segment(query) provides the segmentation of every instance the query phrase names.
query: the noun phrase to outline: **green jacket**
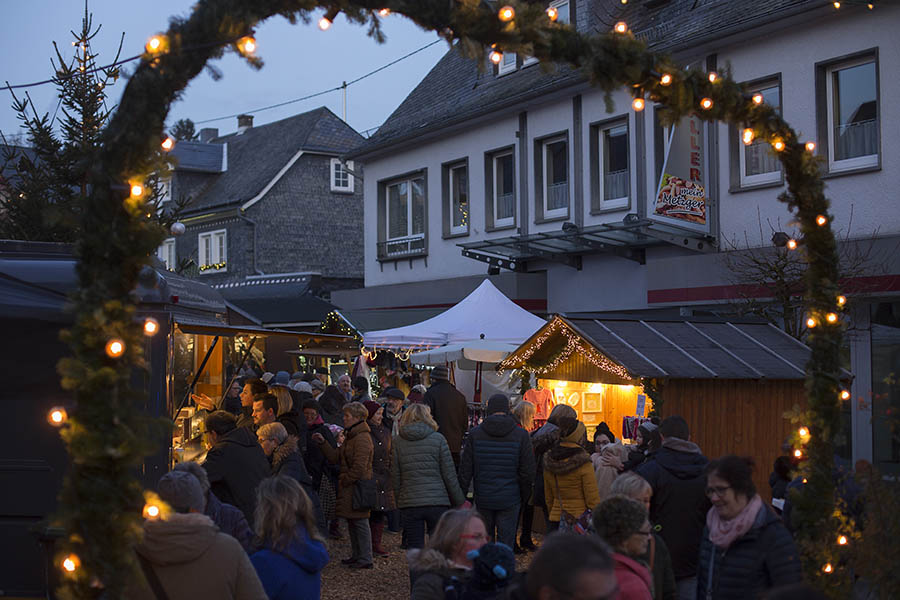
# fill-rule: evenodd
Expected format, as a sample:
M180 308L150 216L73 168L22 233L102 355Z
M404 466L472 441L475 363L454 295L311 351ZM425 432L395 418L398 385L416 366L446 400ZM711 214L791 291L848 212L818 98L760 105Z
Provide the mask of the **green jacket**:
M455 468L446 439L424 422L415 422L400 428L399 436L393 441L391 464L391 473L397 508L404 508L424 506L458 506L464 503L465 497L459 485Z

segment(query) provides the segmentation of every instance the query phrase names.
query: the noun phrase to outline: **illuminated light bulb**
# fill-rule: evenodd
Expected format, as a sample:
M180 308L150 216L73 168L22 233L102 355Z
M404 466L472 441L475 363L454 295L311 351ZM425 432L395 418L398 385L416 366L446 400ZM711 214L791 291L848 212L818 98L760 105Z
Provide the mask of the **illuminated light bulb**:
M839 295L837 298L837 303L839 306L843 306L847 303L847 298L843 295Z
M78 556L73 553L65 557L61 563L62 567L66 572L71 573L75 572L79 568L80 564L80 560Z
M617 33L624 34L627 30L628 29L627 25L624 21L620 21L615 24L614 29Z
M798 244L798 242L794 239L789 239L786 244L786 245L788 249L793 250L797 248Z
M503 56L502 53L496 50L492 50L490 54L490 58L491 62L495 64L499 64L502 60Z
M707 97L708 98L703 98L700 103L700 105L703 109L708 110L713 107L713 103L712 99Z
M161 512L160 507L154 504L149 504L149 503L144 506L143 513L144 518L151 519L155 519L159 517Z
M843 546L848 544L848 539L845 535L840 535L837 540L838 545L839 545Z
M832 324L838 321L838 317L836 313L830 312L826 314L826 318L827 322L832 323Z
M712 71L708 73L708 78L711 84L718 80L718 76L716 72Z
M815 318L811 317L810 317L806 320L806 324L808 328L815 328L818 324Z
M816 224L820 226L824 226L828 221L827 217L823 215L818 215L816 218Z
M508 22L512 20L515 16L515 11L512 6L507 5L502 7L498 12L498 18L503 22Z
M869 10L873 10L874 9L874 5L873 3L869 3L868 2L867 7Z
M632 103L632 108L637 112L642 111L645 107L645 102L643 98L635 98Z
M841 5L841 2L837 1L833 2L834 9L840 9Z
M332 26L332 21L326 17L323 17L319 20L318 25L319 29L323 31L327 30Z
M252 54L256 51L257 45L255 39L251 36L245 36L240 39L237 44L238 48L242 54Z
M130 189L130 193L132 197L138 197L142 196L144 192L144 187L140 184L132 184Z
M48 422L52 425L58 427L62 426L67 420L67 414L66 410L62 407L53 407L48 413Z
M815 142L810 141L805 144L806 151L812 152L815 151L816 146Z
M798 435L801 437L806 437L810 435L808 428L804 427L800 427L798 430Z
M672 76L669 74L663 74L660 78L660 84L664 86L667 86L671 84L672 80Z
M829 574L833 572L833 567L831 563L827 563L822 567L822 571L827 574ZM838 5L840 4L838 3L834 3Z
M379 10L379 16L383 17L387 17L391 13L390 9L386 8L383 8Z
M752 95L752 102L757 105L762 104L762 103L764 99L763 95L761 93L757 93Z
M742 140L745 145L749 145L753 142L754 136L753 129L749 128L745 128L742 133Z
M551 6L547 8L546 13L549 19L554 22L558 19L559 14L557 8Z
M772 144L774 149L779 152L783 151L785 148L785 143L780 139L776 139Z
M150 53L156 53L160 51L163 47L163 39L160 35L156 35L151 37L145 45L145 49Z
M808 479L804 477L803 479L802 477L802 483L805 484L808 482Z
M163 142L161 143L161 147L166 151L170 151L174 146L175 142L172 138L167 136Z
M802 450L798 449L795 449L793 453L794 457L799 459L800 458L801 458L803 454Z
M115 338L108 341L105 347L106 354L113 358L118 358L124 353L125 347L124 343L121 339Z
M843 390L840 392L840 396L841 400L848 400L851 396L850 392L847 390Z
M144 321L143 327L143 331L146 336L152 336L159 332L160 327L158 322L155 318L149 317Z

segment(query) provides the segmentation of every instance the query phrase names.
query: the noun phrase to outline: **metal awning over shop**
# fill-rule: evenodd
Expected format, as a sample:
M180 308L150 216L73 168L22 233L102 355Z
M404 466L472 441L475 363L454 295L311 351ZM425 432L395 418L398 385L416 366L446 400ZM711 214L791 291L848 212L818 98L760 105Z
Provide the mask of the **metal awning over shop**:
M526 369L541 373L563 375L579 372L581 377L594 377L580 380L635 380L643 378L696 379L801 379L805 377L805 366L810 356L810 349L804 344L768 323L719 320L687 319L658 319L566 318L557 316L501 363L502 369Z
M709 237L647 219L641 219L636 217L621 222L582 227L566 222L560 231L511 236L461 244L463 256L511 271L526 272L528 261L545 260L561 263L577 269L581 269L581 258L583 254L606 253L633 260L641 264L645 264L645 248L657 245L670 244L700 252L715 252L716 248Z
M258 337L278 337L295 339L303 346L304 350L309 349L311 354L327 355L326 353L336 356L358 353L359 346L356 340L350 336L321 333L298 332L252 326L238 325L213 324L183 319L176 319L176 323L181 331L185 333L226 337L243 336Z

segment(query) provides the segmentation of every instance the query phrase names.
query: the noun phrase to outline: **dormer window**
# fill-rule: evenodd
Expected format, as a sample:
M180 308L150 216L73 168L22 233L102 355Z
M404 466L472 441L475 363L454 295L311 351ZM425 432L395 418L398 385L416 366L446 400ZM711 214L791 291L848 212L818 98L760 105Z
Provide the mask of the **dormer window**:
M517 67L517 54L514 52L504 52L502 58L498 66L498 75L504 75L515 71Z

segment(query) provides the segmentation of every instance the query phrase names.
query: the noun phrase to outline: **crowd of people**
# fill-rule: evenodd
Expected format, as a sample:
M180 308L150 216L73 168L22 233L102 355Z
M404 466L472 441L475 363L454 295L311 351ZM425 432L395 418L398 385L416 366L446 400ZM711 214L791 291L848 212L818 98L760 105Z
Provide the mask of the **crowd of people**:
M341 537L344 521L351 553L339 561L348 569L372 569L377 558L389 555L382 540L386 530L401 535L409 566L409 589L412 600L454 598L684 600L782 598L780 588L802 583L799 553L778 511L762 500L753 483L753 460L732 455L709 461L691 439L689 424L679 415L641 425L631 445L616 437L605 423L596 427L592 441L574 409L562 403L554 407L545 422L535 424L535 405L496 394L486 400L482 422L469 429L469 403L450 381L446 366L433 368L430 387L416 386L408 393L390 387L373 400L367 378L343 376L332 386L324 373L278 373L266 378L249 377L232 388L221 401L195 394L196 406L207 411L205 422L209 448L203 463L183 462L161 478L157 492L173 513L145 521L145 535L137 550L145 581L134 591L135 598L320 598L322 569L330 562L326 539ZM536 551L526 573L516 573L515 555ZM538 549L534 534L536 513L542 515L545 534ZM814 592L794 587L794 598L815 598ZM216 589L198 587L207 585L214 570Z

